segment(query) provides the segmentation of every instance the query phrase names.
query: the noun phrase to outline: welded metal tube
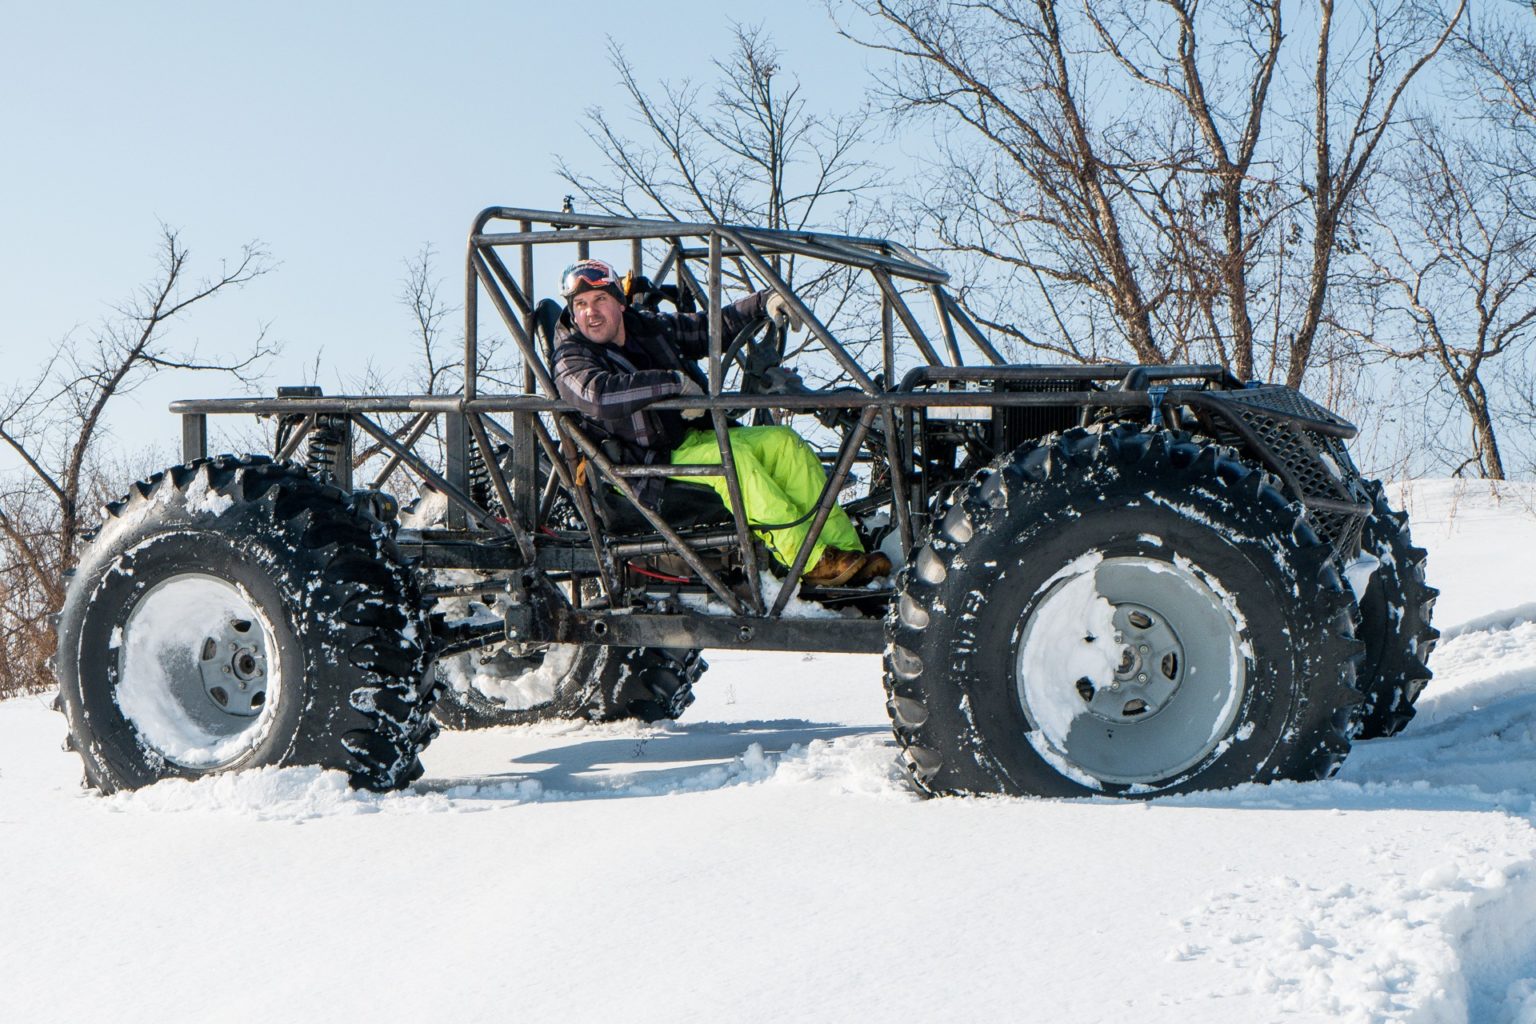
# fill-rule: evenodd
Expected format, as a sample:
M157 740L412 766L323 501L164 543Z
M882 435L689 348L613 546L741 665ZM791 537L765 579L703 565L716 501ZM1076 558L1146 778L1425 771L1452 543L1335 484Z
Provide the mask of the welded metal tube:
M440 490L451 501L476 520L477 524L488 527L493 532L504 535L512 532L507 525L501 523L485 509L480 506L465 492L452 484L412 452L405 448L378 424L362 414L354 414L354 419L361 428L372 436L382 445L401 456L403 462L433 488Z
M945 300L955 318L977 346L995 364L1006 364L1006 360L985 336L953 298L945 294Z
M797 589L808 558L840 493L856 454L861 447L876 410L872 406L862 414L854 430L846 440L842 454L826 486L824 495L818 505L806 538L776 596L770 615L776 617L781 615L793 592Z
M513 511L512 496L479 416L471 413L465 416L475 443L480 451L486 471L490 479L498 501L507 512L507 523L510 527L523 556L530 564L535 558L535 549L533 541L521 520Z
M900 443L901 437L896 415L892 406L882 406L881 411L886 439L887 466L891 475L892 501L894 515L903 554L912 550L914 539L914 534L909 513L908 497L909 493L906 476L906 458L908 446Z
M737 614L742 614L744 610L739 598L702 562L697 553L679 534L656 513L641 502L637 493L629 483L614 472L614 467L595 443L573 424L564 424L564 431L578 446L591 464L628 499L653 528L675 546L677 551L707 586Z
M938 286L932 286L930 290L934 303L937 317L947 350L952 354L954 364L958 366L963 363L959 350L953 322L943 290ZM998 360L992 360L995 364Z
M761 615L763 608L754 549L747 521L747 516L733 449L730 440L726 408L716 405L710 413L721 460L721 473L726 483L728 497L742 552L749 590L749 600L754 612ZM709 239L709 371L711 396L718 395L723 387L722 349L723 345L723 293L721 277L721 238L713 232Z
M505 297L498 289L488 287L487 290L497 310L523 355L527 365L533 369L541 387L553 398L559 396L553 380L536 351L529 336L523 331ZM477 271L485 265L477 257ZM485 270L486 275L490 277L490 270Z
M433 413L418 413L402 440L402 446L408 449L412 448L435 418ZM401 456L392 452L390 457L381 471L370 485L371 489L379 490L400 465Z
M909 335L927 360L933 364L943 364L944 360L939 356L886 273L877 269L872 272L884 296L902 322Z
M720 233L742 248L745 256L758 272L786 301L810 331L815 334L828 351L859 387L867 393L873 394L879 391L865 372L821 323L762 256L729 230L722 228Z

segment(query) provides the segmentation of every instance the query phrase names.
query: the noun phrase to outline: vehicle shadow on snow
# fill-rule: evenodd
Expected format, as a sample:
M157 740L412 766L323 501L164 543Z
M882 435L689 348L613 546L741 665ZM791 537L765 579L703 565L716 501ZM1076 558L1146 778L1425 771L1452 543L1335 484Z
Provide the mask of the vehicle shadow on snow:
M541 788L540 800L583 799L599 796L658 796L672 793L712 789L766 777L773 772L773 760L795 747L859 736L887 738L889 730L796 719L782 719L724 723L703 722L640 727L627 723L616 726L590 726L576 732L571 743L554 736L550 745L509 759L510 769L471 776L426 779L412 787L420 792L443 792L466 786L536 783Z
M1513 694L1496 684L1489 704L1472 703L1472 694L1458 693L1453 700L1430 703L1402 735L1357 744L1338 776L1325 781L1241 785L1232 789L1157 799L1161 805L1239 809L1504 811L1536 818L1536 692ZM630 723L585 727L563 735L537 736L546 743L508 759L506 770L422 780L411 787L418 792L447 792L457 788L538 785L538 800L649 796L713 789L762 779L772 774L778 758L795 747L861 736L881 747L889 742L889 730L795 719L727 723L702 722L641 727Z
M1534 605L1500 613L1498 626L1442 641L1434 666L1447 684L1439 691L1432 683L1415 719L1396 737L1357 743L1337 777L1323 781L1241 785L1232 789L1159 798L1160 805L1237 809L1502 811L1536 820L1536 667L1531 656L1536 630L1506 624L1528 621ZM508 796L525 797L521 787L536 786L538 799L661 795L718 788L763 779L773 774L789 749L856 737L855 749L836 748L831 759L849 761L832 769L868 778L891 769L895 753L886 728L787 718L741 722L698 721L647 726L631 723L580 726L560 733L537 732L539 726L508 730L509 738L521 737L523 751L502 762L507 768L469 776L430 779L416 784L417 792L449 791L459 787L510 787Z

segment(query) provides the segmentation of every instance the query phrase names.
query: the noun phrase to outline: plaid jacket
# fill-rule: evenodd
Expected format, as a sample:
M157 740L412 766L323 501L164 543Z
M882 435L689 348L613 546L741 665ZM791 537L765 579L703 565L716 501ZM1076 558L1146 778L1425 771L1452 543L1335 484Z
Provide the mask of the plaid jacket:
M664 459L688 432L678 411L647 410L648 405L683 393L682 374L687 374L702 388L707 382L693 361L708 355L708 317L706 313L660 314L627 309L624 314L625 344L619 347L591 342L577 330L566 312L556 332L553 365L558 393L583 414L583 426L600 440L617 442L620 462L651 463ZM768 292L757 292L723 308L724 334L727 340L761 316ZM637 482L642 498L652 505L664 481L650 477Z

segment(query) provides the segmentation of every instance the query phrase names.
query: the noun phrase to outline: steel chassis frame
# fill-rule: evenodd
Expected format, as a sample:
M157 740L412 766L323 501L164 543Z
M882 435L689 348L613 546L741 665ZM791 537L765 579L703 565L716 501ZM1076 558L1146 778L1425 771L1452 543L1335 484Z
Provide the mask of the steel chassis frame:
M448 498L447 529L423 531L402 544L421 566L474 568L503 574L471 589L476 593L500 592L510 608L503 626L444 632L437 640L439 654L497 641L598 643L615 645L874 652L884 645L879 618L800 619L783 615L813 545L807 543L774 594L764 593L727 436L727 410L842 411L858 417L844 437L812 519L810 538L818 536L877 419L885 439L912 438L914 415L926 406L1068 406L1152 409L1213 406L1210 390L1242 386L1217 366L1011 366L944 288L948 274L904 246L880 239L492 206L476 216L468 238L464 303L464 385L458 394L369 396L281 395L277 398L185 400L170 405L182 418L182 454L187 461L207 456L207 416L234 414L304 418L275 456L292 459L321 419L367 435L389 456L366 489L380 491L402 467ZM645 242L660 243L666 251L651 278L659 285L671 276L709 313L708 394L701 398L665 400L657 408L706 409L723 457L721 467L616 466L581 425L578 413L560 398L535 329L534 247L569 244L585 259L593 242L628 242L633 273L642 274ZM763 396L726 392L722 300L727 275L743 286L761 284L782 296L853 384L853 390ZM881 299L881 376L873 379L780 276L785 259L806 258L863 270L875 280ZM663 549L680 555L729 615L628 607L619 569L621 559ZM724 476L734 523L685 536L635 500L634 479L659 474ZM525 395L483 394L478 377L481 297L487 300L523 357ZM609 540L565 453L583 455L600 480L634 503L659 538L640 542ZM548 487L562 486L572 497L586 528L588 552L540 531L541 494L536 469L540 451L554 469ZM890 504L903 551L918 540L910 443L889 447ZM539 572L551 579L592 576L601 582L606 607L579 607L580 586L572 587L574 599L541 604L529 595ZM745 594L733 590L703 558L704 550L734 543L747 575ZM922 390L935 383L945 385L1080 381L1080 391ZM416 442L442 416L447 461L441 473L415 451ZM483 465L494 499L508 514L501 518L471 496L471 462ZM897 385L897 321L926 364L911 370ZM941 338L935 346L906 302L911 293L927 293ZM1346 423L1319 420L1308 427L1330 435L1354 436ZM391 432L375 419L380 413L409 416L405 428ZM503 472L492 437L510 444L512 473ZM961 352L962 336L989 365L965 366ZM353 488L350 459L333 472L339 487ZM515 251L516 275L501 253ZM703 283L690 264L704 260Z

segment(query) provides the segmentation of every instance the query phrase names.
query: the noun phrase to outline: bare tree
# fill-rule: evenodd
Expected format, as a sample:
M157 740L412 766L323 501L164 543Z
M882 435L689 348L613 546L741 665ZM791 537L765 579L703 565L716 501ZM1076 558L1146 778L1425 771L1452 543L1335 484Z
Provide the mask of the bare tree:
M598 106L587 111L586 133L598 156L600 170L584 172L562 157L558 171L586 202L606 213L624 216L659 216L694 222L739 223L778 229L828 229L862 233L868 209L857 202L878 190L883 177L861 154L871 123L865 110L825 114L813 110L798 80L783 68L783 54L762 29L737 25L731 54L712 63L718 78L714 85L663 82L654 92L643 85L619 45L610 42L610 58L639 137L630 137L609 112ZM792 256L774 259L774 268L826 322L843 315L846 325L839 338L854 352L879 341L878 300L860 288L860 275L819 264L808 276ZM735 284L751 287L755 278L741 262L733 260Z
M1453 47L1474 94L1486 107L1497 124L1515 130L1528 141L1536 140L1536 36L1532 35L1533 22L1522 15L1536 16L1536 8L1528 3L1511 3L1490 9L1469 20L1455 36Z
M1279 0L1260 0L1235 7L1228 16L1229 38L1243 42L1231 64L1242 72L1218 78L1214 85L1241 98L1235 105L1208 93L1197 0L1166 0L1172 46L1151 34L1139 11L1120 6L1099 14L1089 6L1084 10L1102 44L1134 82L1172 97L1179 114L1194 124L1199 142L1190 162L1200 194L1189 196L1170 190L1159 190L1157 208L1170 227L1176 257L1174 266L1185 270L1186 285L1174 293L1187 295L1198 317L1175 337L1205 331L1222 362L1244 379L1254 372L1254 333L1248 276L1255 261L1255 247L1273 224L1273 206L1261 206L1255 198L1273 184L1254 177L1282 40L1282 12ZM1230 58L1233 46L1216 46L1219 57ZM1213 304L1225 304L1225 325Z
M0 662L0 693L39 688L49 681L42 662L53 650L47 615L62 602L65 571L73 566L87 508L104 497L100 475L108 409L154 374L167 370L221 371L244 381L273 349L260 335L241 356L229 359L205 358L195 348L176 349L167 338L170 327L203 301L249 282L272 268L267 253L257 243L245 246L237 258L223 265L216 275L193 280L188 273L189 253L175 230L162 227L158 275L86 338L68 337L30 380L11 388L0 400L0 440L21 463L0 494L0 547L4 547L4 603L0 605L0 637L12 657Z
M0 494L0 697L42 690L51 685L52 677L44 661L54 650L49 616L58 606L58 588L45 586L43 581L58 581L64 568L60 563L53 510L37 488L11 482Z
M561 158L558 171L586 200L607 213L634 216L658 214L680 220L750 224L772 228L802 229L841 221L847 203L876 185L880 175L857 153L867 134L867 118L862 111L825 115L812 112L796 78L782 69L782 53L760 27L735 26L732 54L712 63L720 78L710 94L692 80L661 84L655 96L644 87L620 46L610 41L609 58L642 136L630 138L601 106L588 109L586 131L604 166L600 173L584 173Z
M451 319L460 310L442 297L442 280L436 271L436 249L428 243L404 261L405 272L396 297L407 312L411 342L418 356L403 373L398 368L382 369L371 360L359 370L340 378L340 389L350 394L377 395L405 392L434 395L454 393L463 387L464 340L462 331L448 330ZM493 333L481 335L477 349L477 380L512 390L521 389L521 360L505 336ZM353 471L364 471L374 462L381 468L390 453L381 443L359 445L353 455ZM421 430L417 451L434 450L441 466L444 452L440 421L434 416ZM417 427L416 414L385 414L380 423L397 440L403 439Z
M1484 6L1458 26L1450 44L1449 102L1418 109L1408 143L1389 154L1381 187L1369 189L1370 230L1348 262L1363 265L1379 321L1364 338L1397 363L1417 368L1433 393L1420 445L1455 471L1500 479L1510 473L1509 455L1536 432L1536 405L1527 358L1536 287L1532 279L1536 240L1536 190L1530 185L1536 167L1536 48L1529 5Z
M437 277L434 265L436 250L428 242L405 262L406 275L401 282L398 298L409 314L412 338L422 360L406 375L407 390L432 395L447 393L463 386L463 335L455 338L444 333L445 323L458 310L440 298L441 279ZM365 394L385 393L394 389L382 375L370 373L366 378L352 383L349 390ZM499 348L493 339L489 339L479 354L481 373L494 372L492 361ZM411 428L415 417L397 416L394 423L387 424L396 440L404 438ZM356 452L356 469L368 461L384 454L383 446L376 443ZM441 456L443 440L435 416L427 429L428 438Z
M971 314L1029 349L1084 361L1130 357L1147 363L1211 357L1244 377L1266 365L1297 385L1314 363L1335 259L1359 193L1408 86L1443 47L1465 1L1446 11L1412 1L1377 0L1352 10L1341 30L1330 0L1321 0L1313 49L1288 46L1281 0L1250 0L1213 6L1190 0L1066 4L1051 0L983 0L934 4L920 0L847 0L864 27L843 34L894 59L881 95L897 116L929 119L937 132L966 129L939 145L943 186L919 197L939 246L978 257L994 269L1002 313L990 315L967 302ZM1298 70L1309 88L1275 88ZM1105 326L1112 326L1120 345L1105 344Z
M943 150L948 169L943 188L922 202L943 246L978 255L1037 281L1089 293L1109 311L1137 359L1164 362L1165 355L1153 327L1153 312L1167 297L1162 284L1147 290L1139 264L1159 262L1155 241L1139 234L1132 214L1139 200L1154 195L1153 170L1116 160L1116 134L1093 124L1085 112L1074 52L1085 40L1072 37L1055 4L930 4L880 1L860 7L886 24L886 41L867 43L898 58L886 97L900 113L935 113L943 121L956 120L973 134ZM1031 346L1040 347L1027 331L972 307L972 316ZM1078 355L1083 351L1068 332L1060 351ZM1148 120L1137 127L1157 131ZM1129 118L1116 128L1132 128Z
M416 387L425 394L439 394L456 383L462 383L463 351L461 338L457 350L450 350L443 330L445 321L458 310L438 297L441 281L435 274L433 263L436 254L433 246L425 243L415 256L406 261L406 276L402 281L399 299L409 312L413 325L413 336L424 358L416 376Z
M1334 144L1335 90L1347 93L1334 78L1334 0L1319 0L1320 20L1314 69L1314 97L1313 170L1307 189L1313 212L1312 248L1303 315L1290 348L1287 383L1298 386L1311 362L1317 331L1324 317L1334 252L1340 248L1340 232L1410 81L1438 54L1460 22L1468 0L1459 0L1449 17L1441 20L1433 9L1420 8L1412 2L1371 5L1369 57L1360 65L1359 96L1342 136L1342 145Z
M1363 247L1358 257L1368 263L1383 307L1396 314L1404 330L1377 329L1369 340L1392 359L1428 362L1437 369L1436 381L1450 393L1470 424L1470 445L1460 448L1453 470L1458 476L1471 466L1481 478L1504 479L1506 474L1498 436L1495 392L1503 364L1519 363L1536 325L1536 189L1527 175L1509 175L1501 169L1499 140L1484 133L1449 135L1427 123L1419 125L1406 157L1383 178L1388 185L1370 198L1371 221L1381 243Z

